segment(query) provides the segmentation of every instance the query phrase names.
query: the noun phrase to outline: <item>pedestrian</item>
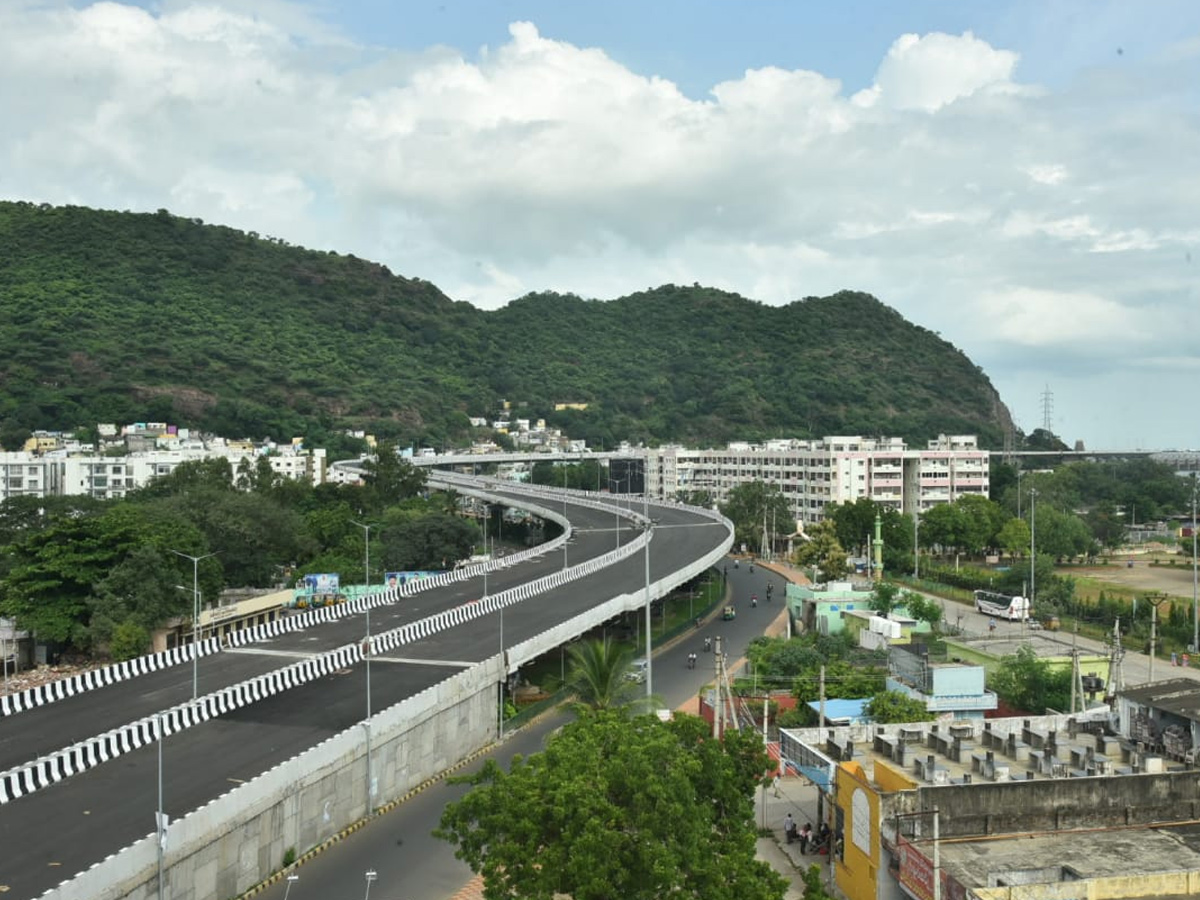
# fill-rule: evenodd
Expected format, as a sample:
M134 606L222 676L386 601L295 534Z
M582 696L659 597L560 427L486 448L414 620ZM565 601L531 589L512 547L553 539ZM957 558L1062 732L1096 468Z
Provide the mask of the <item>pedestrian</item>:
M789 844L793 843L795 836L795 823L791 813L790 812L785 816L784 825L784 829L786 841Z
M781 780L779 774L775 774L773 781L773 786L774 794L775 798L781 798L780 785Z
M812 840L812 828L811 823L806 822L799 832L800 851L802 855L807 855L809 845Z

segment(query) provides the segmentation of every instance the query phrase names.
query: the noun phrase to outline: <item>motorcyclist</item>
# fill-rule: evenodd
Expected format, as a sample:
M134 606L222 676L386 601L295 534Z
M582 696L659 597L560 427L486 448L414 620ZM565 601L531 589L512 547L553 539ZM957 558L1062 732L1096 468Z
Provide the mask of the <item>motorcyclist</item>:
M757 607L757 595L752 593L751 602L752 607Z

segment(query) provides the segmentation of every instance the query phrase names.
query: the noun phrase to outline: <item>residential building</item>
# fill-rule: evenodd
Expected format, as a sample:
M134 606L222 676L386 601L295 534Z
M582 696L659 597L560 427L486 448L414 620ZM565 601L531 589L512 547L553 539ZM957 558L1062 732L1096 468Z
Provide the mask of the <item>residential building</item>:
M1194 842L1194 810L1200 802L1200 782L1193 769L1146 752L1126 736L1112 730L1113 721L1106 707L1102 713L888 725L855 725L782 731L780 754L819 787L819 817L833 832L832 869L839 890L851 900L935 899L958 900L1065 900L1069 898L1157 898L1194 896L1200 885L1200 847Z
M989 451L979 449L975 435L940 435L923 449L910 449L901 438L866 438L859 436L831 436L818 440L773 440L763 444L731 443L724 449L695 450L674 446L646 450L649 486L653 495L664 498L699 492L709 493L717 503L724 503L733 487L755 480L773 486L785 496L795 519L806 524L823 520L828 506L849 502L864 497L907 514L928 509L970 493L989 495Z

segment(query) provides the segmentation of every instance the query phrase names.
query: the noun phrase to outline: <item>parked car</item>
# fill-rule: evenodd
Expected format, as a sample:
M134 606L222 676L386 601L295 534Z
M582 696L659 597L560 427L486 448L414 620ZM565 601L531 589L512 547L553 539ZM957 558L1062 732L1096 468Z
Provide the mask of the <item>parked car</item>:
M637 683L645 683L647 675L648 665L646 659L638 659L633 662L630 668L625 675L625 679Z

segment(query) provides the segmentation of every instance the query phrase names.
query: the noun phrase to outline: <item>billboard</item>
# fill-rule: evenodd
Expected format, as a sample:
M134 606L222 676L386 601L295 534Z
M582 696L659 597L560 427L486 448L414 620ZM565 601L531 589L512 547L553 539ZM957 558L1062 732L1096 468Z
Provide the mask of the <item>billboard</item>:
M384 581L385 587L390 588L401 587L408 583L433 576L440 573L432 571L413 571L392 571L384 573Z
M306 574L303 579L303 587L306 592L311 594L326 595L338 593L340 581L339 575L335 573Z

